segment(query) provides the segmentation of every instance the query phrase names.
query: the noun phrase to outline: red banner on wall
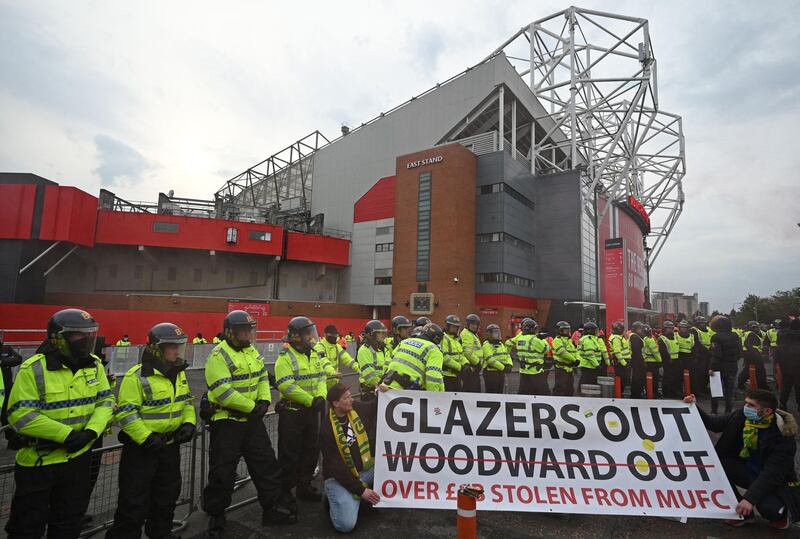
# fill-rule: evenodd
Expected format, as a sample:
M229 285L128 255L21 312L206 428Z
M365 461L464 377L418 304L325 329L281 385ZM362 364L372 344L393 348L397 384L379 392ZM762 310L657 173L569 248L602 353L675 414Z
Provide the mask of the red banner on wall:
M611 325L618 320L626 322L626 312L625 251L623 238L611 238L604 241L604 269L603 282L604 298L606 305L606 335L611 335Z
M242 310L248 313L258 320L260 318L269 316L270 312L270 305L269 301L257 302L259 301L246 301L228 300L228 308L229 312L235 310Z

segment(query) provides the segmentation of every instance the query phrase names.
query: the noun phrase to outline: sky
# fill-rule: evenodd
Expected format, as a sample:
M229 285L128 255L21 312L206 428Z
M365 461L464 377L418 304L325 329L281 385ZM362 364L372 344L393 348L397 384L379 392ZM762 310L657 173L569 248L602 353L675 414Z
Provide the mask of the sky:
M177 196L209 199L226 180L317 128L330 139L338 135L341 124L358 125L480 61L520 27L570 5L552 1L502 1L204 2L0 1L0 171L29 172L96 194L103 187L130 201L156 201L158 192L173 190ZM651 272L651 290L696 292L715 309L727 311L749 293L764 295L800 285L800 145L796 136L800 118L800 3L792 1L689 1L586 1L578 6L648 19L658 67L659 99L663 109L682 115L687 157L684 211Z

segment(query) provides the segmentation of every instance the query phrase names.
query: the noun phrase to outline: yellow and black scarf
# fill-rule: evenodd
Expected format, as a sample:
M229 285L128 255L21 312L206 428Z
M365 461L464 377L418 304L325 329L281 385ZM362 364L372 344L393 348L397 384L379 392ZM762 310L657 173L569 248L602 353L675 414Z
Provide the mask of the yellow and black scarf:
M759 429L767 428L772 422L774 418L774 414L770 414L766 417L754 420L746 419L742 434L743 434L743 447L739 454L740 457L745 458L749 458L752 456L752 452L756 450L758 445L758 433Z
M354 409L347 413L347 418L352 429L356 437L356 441L359 449L363 470L370 470L374 465L374 461L371 453L367 431L363 423ZM331 408L329 411L329 418L336 442L341 456L353 475L360 480L360 475L353 460L347 440L347 433ZM366 489L368 486L362 482L362 484Z

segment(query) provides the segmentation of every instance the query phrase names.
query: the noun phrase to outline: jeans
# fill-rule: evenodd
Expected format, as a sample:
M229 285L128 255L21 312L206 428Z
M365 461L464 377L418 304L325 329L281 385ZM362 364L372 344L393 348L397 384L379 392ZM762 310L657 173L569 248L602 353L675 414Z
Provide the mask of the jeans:
M748 469L743 459L727 457L722 457L721 463L728 479L738 500L743 498L736 487L748 488L756 480L757 476ZM759 503L754 504L759 513L766 519L772 521L776 521L788 517L785 505L777 494L771 494L764 497Z
M338 531L344 533L351 532L356 526L361 499L355 499L353 493L346 489L335 478L329 478L324 481L325 493L328 499L330 507L330 517L334 527ZM374 476L374 467L361 472L360 476L362 481L366 484L372 487Z

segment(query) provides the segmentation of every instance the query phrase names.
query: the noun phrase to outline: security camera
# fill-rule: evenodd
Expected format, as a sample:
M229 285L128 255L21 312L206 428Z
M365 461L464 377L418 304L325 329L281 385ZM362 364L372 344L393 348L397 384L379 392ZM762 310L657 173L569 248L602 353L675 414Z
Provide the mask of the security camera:
M458 277L454 277L453 280L453 282L457 284L459 281Z

